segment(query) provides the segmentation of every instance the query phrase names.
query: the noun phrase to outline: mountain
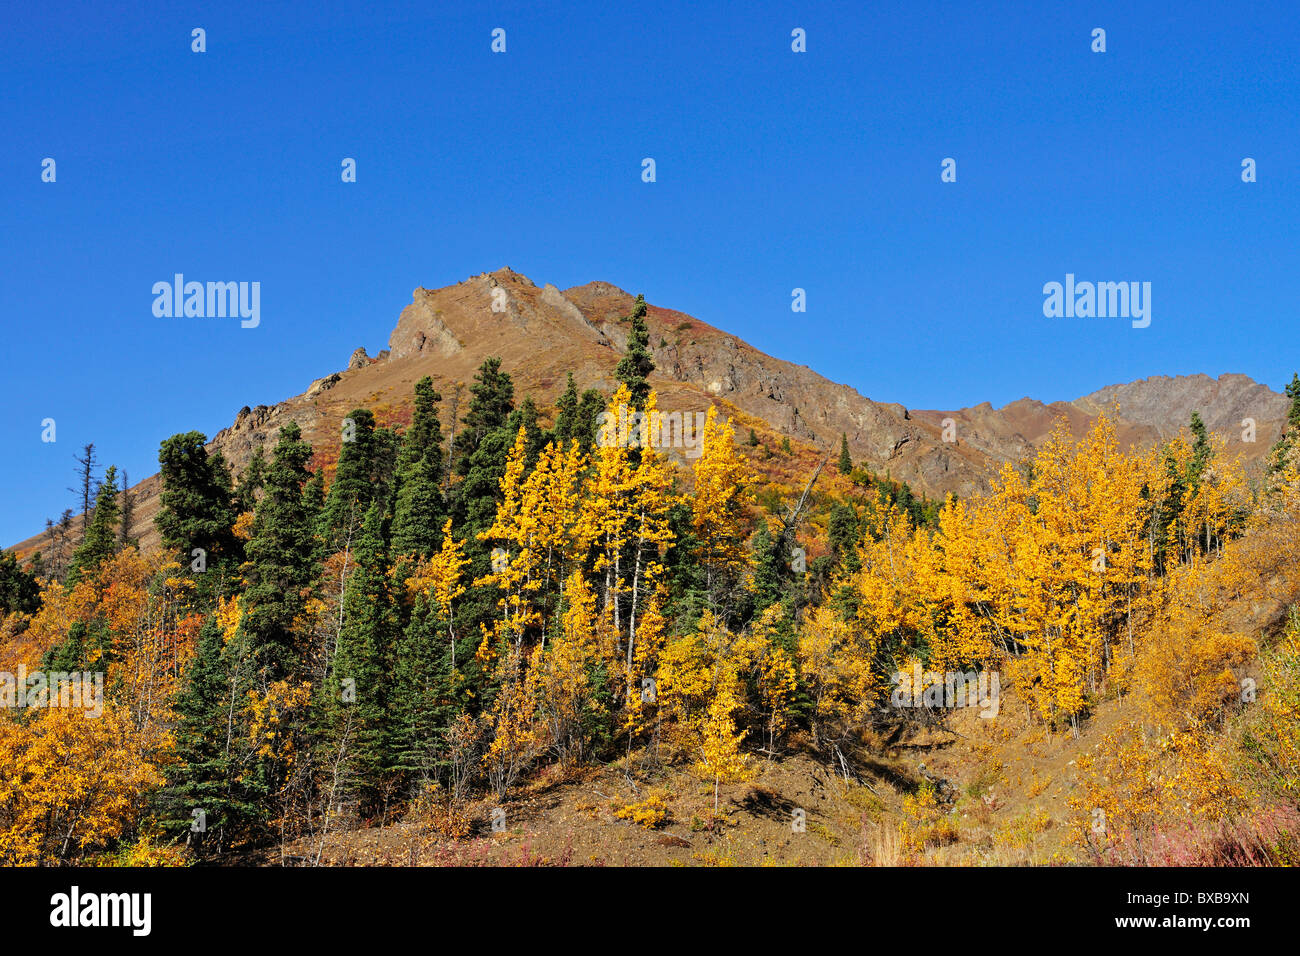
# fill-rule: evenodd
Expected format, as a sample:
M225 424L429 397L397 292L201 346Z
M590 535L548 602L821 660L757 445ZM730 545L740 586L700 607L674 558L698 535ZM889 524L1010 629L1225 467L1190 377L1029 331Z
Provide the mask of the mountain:
M1063 415L1079 436L1099 413L1115 411L1121 441L1145 445L1169 438L1197 412L1251 463L1259 460L1279 435L1288 399L1243 375L1158 377L1105 388L1071 402L1043 403L1026 397L996 410L988 402L956 411L910 410L896 403L874 401L805 367L766 355L735 336L676 310L650 305L647 320L656 370L651 376L662 412L698 412L716 404L743 429L752 427L768 440L785 436L824 455L838 453L840 434L847 434L854 461L932 497L983 492L1001 463L1018 460L1040 442ZM327 469L336 457L342 418L356 406L371 407L380 422L405 421L415 380L431 374L441 394L444 428L468 406L468 384L485 358L498 355L514 382L517 398L532 394L545 414L572 372L580 388L595 387L612 393L615 369L625 346L634 296L603 281L564 290L536 283L507 267L439 289L416 288L389 338L389 347L374 358L357 348L344 369L314 381L302 394L271 406L245 407L209 444L240 470L259 445L273 446L279 427L295 420ZM158 503L159 480L154 475L135 485L135 534L146 549L159 543L152 522ZM1240 442L1243 418L1256 420L1256 443ZM15 546L23 555L46 541L43 533Z

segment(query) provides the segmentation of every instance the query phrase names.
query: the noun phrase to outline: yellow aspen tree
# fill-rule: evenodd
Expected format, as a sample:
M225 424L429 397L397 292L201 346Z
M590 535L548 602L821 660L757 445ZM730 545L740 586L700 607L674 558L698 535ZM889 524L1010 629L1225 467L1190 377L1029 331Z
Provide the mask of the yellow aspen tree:
M439 552L427 560L419 562L405 584L411 596L431 596L439 607L442 617L447 623L451 668L455 669L455 647L454 602L465 593L466 587L461 583L463 570L471 561L464 553L464 541L454 541L451 531L451 519L446 519L442 531L442 543Z
M633 739L646 731L648 714L652 711L658 716L658 692L655 681L659 657L664 645L667 625L662 611L668 600L667 585L659 582L645 605L637 626L637 640L631 669L627 672L624 696L623 730L628 736L627 750L630 757Z
M654 587L663 569L661 562L664 550L675 538L669 526L669 511L674 502L672 490L675 479L675 468L665 455L656 450L653 443L643 439L640 443L640 459L632 476L630 503L632 511L629 535L632 545L632 574L628 638L626 650L626 672L631 676L637 641L637 617L643 592ZM646 402L643 421L653 434L659 434L659 417L656 392L651 391Z
M746 547L748 536L747 508L752 498L750 486L753 478L745 458L737 449L732 428L728 422L718 420L716 406L708 409L702 440L702 451L694 466L694 491L692 501L692 527L698 541L698 556L705 569L709 606L717 611L722 590L747 568L749 556Z
M748 732L737 729L733 713L742 705L736 663L732 661L727 663L708 704L708 708L698 725L699 742L698 747L699 757L695 769L707 779L712 778L714 785L713 817L716 821L719 799L719 786L721 782L738 782L750 778L754 773L749 756L742 751L742 744Z
M797 686L797 673L794 658L775 640L776 622L784 612L780 605L773 605L764 611L754 626L754 636L760 647L757 670L757 689L764 711L768 754L774 756L777 739L787 730Z
M538 645L531 657L528 676L531 697L535 700L539 719L546 727L548 739L562 765L575 766L581 762L588 748L588 730L591 720L600 718L605 712L591 681L594 668L601 662L595 595L579 568L565 581L564 594L565 607L559 633L547 648Z
M584 473L587 460L574 440L567 451L550 442L540 454L537 463L525 482L522 504L526 527L533 529L529 547L536 556L537 578L537 602L542 610L543 643L548 624L547 615L557 600L561 584L571 569L586 559L587 547L577 532L582 513Z
M509 647L503 656L499 657L495 676L497 687L494 699L482 718L489 741L482 759L489 782L499 799L503 798L536 757L544 742L536 723L537 699L535 695L536 683L526 679L524 654L517 648ZM533 650L534 657L541 655L540 645Z
M627 411L631 406L631 395L626 385L621 385L611 399L593 452L594 470L588 481L583 519L579 523L578 537L594 543L596 554L593 570L604 577L604 611L615 634L622 633L622 598L628 591L621 560L633 532L632 523L634 511L631 503L636 482L628 447L631 439L623 425L627 420Z
M98 717L89 717L78 709L62 707L36 708L24 722L0 713L0 863L7 865L43 865L77 862L128 834L144 810L149 794L164 783L159 754L150 752L154 741L140 735L127 709L109 700Z
M799 670L813 705L812 728L814 736L819 742L835 739L864 720L877 703L883 689L876 674L879 645L877 634L844 623L830 607L820 606L807 616L798 636L797 652Z
M478 535L481 540L500 542L504 554L501 560L494 559L492 572L479 579L475 584L495 586L503 593L497 604L502 614L493 625L497 640L511 643L517 651L521 650L525 634L530 627L540 623L541 617L533 605L533 595L540 585L537 576L538 555L536 549L537 511L526 508L524 474L527 456L527 430L521 425L512 447L500 485L503 495L492 527Z

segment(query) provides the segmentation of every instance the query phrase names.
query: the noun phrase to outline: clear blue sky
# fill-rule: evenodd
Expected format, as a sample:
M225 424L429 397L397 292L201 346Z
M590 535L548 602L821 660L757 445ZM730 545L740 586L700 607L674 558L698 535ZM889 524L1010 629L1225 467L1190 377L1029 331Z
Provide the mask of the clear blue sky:
M925 408L1073 398L1107 384L1158 374L1244 372L1279 389L1297 367L1297 200L1300 196L1300 14L1293 1L1238 3L619 3L599 2L456 4L107 3L7 4L0 33L0 310L5 326L5 415L0 418L0 544L27 536L72 503L73 455L85 441L137 478L155 471L158 441L192 427L213 435L245 404L274 403L343 365L356 345L379 350L415 286L437 287L505 265L561 288L599 278L687 312L879 399ZM261 327L241 330L237 319L155 319L150 286L178 271L192 279L261 281ZM1082 279L1151 281L1154 321L1139 331L1121 319L1044 319L1042 286L1070 272ZM790 313L792 288L807 289L807 315ZM958 182L940 183L942 158L957 159ZM358 160L358 182L340 182L342 158ZM1259 182L1241 183L1240 161L1257 160ZM492 28L507 29L507 53L490 52ZM191 53L191 28L207 30L207 53ZM1092 28L1107 30L1107 53L1090 52ZM793 28L806 29L808 53L790 52ZM656 158L658 182L640 181L644 156ZM43 418L57 420L57 443L40 442ZM57 182L41 183L41 160L57 160Z

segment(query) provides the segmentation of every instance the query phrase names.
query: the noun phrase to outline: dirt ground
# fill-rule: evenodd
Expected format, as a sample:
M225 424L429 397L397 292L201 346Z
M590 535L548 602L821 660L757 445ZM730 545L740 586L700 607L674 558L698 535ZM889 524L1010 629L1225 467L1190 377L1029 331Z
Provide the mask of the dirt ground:
M1004 693L1002 717L985 721L973 710L952 712L943 728L916 725L894 731L888 739L864 742L844 764L831 762L798 737L780 757L755 756L750 780L720 784L715 818L713 781L700 779L686 761L652 763L649 752L634 753L630 761L563 774L555 766L518 786L504 802L483 799L464 808L468 834L452 839L424 820L338 831L323 839L298 840L255 861L278 865L468 865L751 866L770 865L1067 865L1085 862L1069 835L1073 821L1069 803L1076 757L1093 747L1122 714L1123 702L1107 701L1078 734L1050 735L1030 721L1023 707ZM651 798L661 803L665 818L645 827L616 813ZM931 807L923 802L926 790L938 796Z

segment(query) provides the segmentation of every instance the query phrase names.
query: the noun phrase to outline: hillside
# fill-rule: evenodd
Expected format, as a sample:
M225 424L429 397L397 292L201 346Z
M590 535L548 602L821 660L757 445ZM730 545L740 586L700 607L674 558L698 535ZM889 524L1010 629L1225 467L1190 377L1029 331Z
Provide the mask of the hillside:
M598 282L563 292L505 271L414 295L379 357L356 350L347 366L279 405L245 410L210 442L237 468L265 452L236 488L195 432L164 443L168 508L141 487L131 539L123 535L116 485L104 481L85 536L72 555L26 569L9 554L0 565L0 678L5 701L0 742L0 862L214 864L1290 864L1300 858L1300 731L1300 374L1280 397L1241 376L1146 379L1069 402L917 412L874 402L699 322ZM607 439L599 415L626 407L704 413L697 445ZM1250 412L1288 425L1258 468L1277 428L1257 423L1255 444L1232 434ZM1178 434L1195 411L1221 431ZM945 506L916 497L957 490Z
M1119 440L1141 446L1170 438L1198 409L1211 429L1230 438L1229 450L1253 466L1279 437L1288 399L1243 375L1159 377L1107 387L1073 401L1046 404L1026 397L996 410L988 403L953 411L917 410L864 397L850 386L834 383L808 368L766 355L737 337L674 309L650 305L647 321L656 369L650 378L664 410L695 412L716 404L727 416L739 412L772 444L784 437L813 454L837 451L840 434L846 434L855 461L874 472L909 483L913 490L939 500L950 492L965 498L986 490L999 465L1028 456L1063 415L1076 437L1085 433L1099 413L1116 411ZM520 395L533 394L545 414L572 371L580 388L596 387L609 394L628 333L621 320L631 312L634 296L603 281L562 290L538 284L507 267L439 289L416 288L389 338L389 348L373 358L357 348L344 368L312 382L303 393L270 406L245 407L209 444L240 469L259 445L268 449L282 424L296 421L328 470L337 453L340 420L355 406L372 407L381 423L406 420L413 382L430 374L444 398L444 420L469 401L465 386L486 357L500 356ZM158 481L153 475L134 485L136 535L146 550L158 544L152 521L157 508ZM1253 445L1240 442L1242 418L1255 418L1258 438ZM48 543L42 533L13 546L23 556ZM945 419L955 421L955 441L943 441Z

